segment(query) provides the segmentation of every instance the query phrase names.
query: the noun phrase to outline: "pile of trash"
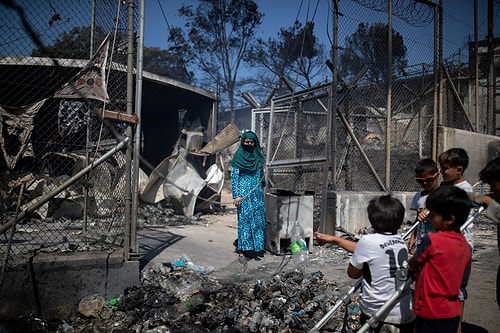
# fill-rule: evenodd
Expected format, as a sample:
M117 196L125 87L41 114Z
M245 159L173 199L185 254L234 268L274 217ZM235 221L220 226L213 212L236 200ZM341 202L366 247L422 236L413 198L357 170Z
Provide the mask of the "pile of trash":
M297 270L289 271L266 280L256 279L236 273L225 279L215 278L210 275L210 269L199 269L200 266L186 264L181 261L145 267L141 273L141 286L128 288L120 297L106 300L100 295L91 295L81 300L79 306L79 316L67 321L54 320L49 322L34 318L25 318L16 323L16 332L131 332L155 333L194 332L308 332L345 294L339 291L336 285L325 280L322 271L303 273ZM359 327L359 307L354 299L347 308L343 305L321 329L321 332L351 332Z

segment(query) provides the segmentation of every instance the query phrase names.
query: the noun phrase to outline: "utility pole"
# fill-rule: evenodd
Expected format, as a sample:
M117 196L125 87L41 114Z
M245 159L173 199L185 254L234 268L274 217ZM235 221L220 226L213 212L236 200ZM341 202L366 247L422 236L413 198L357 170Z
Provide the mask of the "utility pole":
M488 67L487 82L487 113L486 117L487 121L487 134L495 135L496 122L495 115L495 78L494 55L494 0L488 0L488 23L487 46L487 63Z

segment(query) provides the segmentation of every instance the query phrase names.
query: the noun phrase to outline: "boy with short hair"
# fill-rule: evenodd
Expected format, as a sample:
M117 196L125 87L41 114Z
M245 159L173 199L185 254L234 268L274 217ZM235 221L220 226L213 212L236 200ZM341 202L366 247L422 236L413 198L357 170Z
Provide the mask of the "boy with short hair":
M471 185L464 177L464 173L468 166L469 162L469 158L467 152L462 148L452 148L445 151L439 155L438 160L440 166L440 170L443 180L440 186L447 185L452 185L461 189L468 193L472 193L473 189ZM468 283L470 273L469 269L464 278L463 283L460 289L460 298L462 310L462 316L463 314L465 300L468 299L466 287ZM472 232L473 223L470 223L468 227L463 232L463 234L470 247L471 255L474 249L473 230ZM459 333L461 332L461 318L460 320L458 332Z
M460 188L467 192L472 192L473 190L472 186L465 180L464 175L469 163L469 158L467 152L462 148L452 148L447 150L440 154L438 158L438 162L440 166L440 170L443 180L442 185L452 185Z
M369 221L374 230L372 234L363 235L357 243L335 236L315 233L315 239L321 242L327 242L336 244L353 253L347 271L349 277L356 279L363 276L362 285L359 303L362 312L361 319L361 325L376 313L406 280L408 265L408 250L405 242L398 231L404 219L405 209L401 202L389 194L374 198L369 203L367 209ZM379 324L372 332L380 332L383 323L388 323L399 328L401 333L413 333L413 327L414 315L411 310L412 298L410 288L406 288L402 293L399 299L382 317L378 318Z
M436 162L433 159L425 158L418 161L414 170L414 180L421 186L422 190L416 193L413 198L409 209L416 211L417 215L415 221L418 225L416 229L412 232L408 245L410 253L414 254L416 248L421 241L421 238L427 233L433 231L432 225L427 218L428 212L426 208L426 200L428 196L433 190L437 188L439 184L438 180L439 172Z
M429 209L429 218L436 232L425 235L415 254L410 260L410 270L417 271L414 299L414 311L417 316L415 324L416 333L426 332L456 333L459 327L462 309L459 297L459 291L465 274L471 262L471 250L459 228L465 223L469 214L471 202L467 193L463 190L454 186L442 186L430 193L426 201L427 209Z

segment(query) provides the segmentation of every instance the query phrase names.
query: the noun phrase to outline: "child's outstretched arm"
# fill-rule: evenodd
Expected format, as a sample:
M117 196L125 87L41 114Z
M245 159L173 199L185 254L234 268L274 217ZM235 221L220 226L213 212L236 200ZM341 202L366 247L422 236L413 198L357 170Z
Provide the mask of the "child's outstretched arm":
M493 197L486 195L484 196L476 196L474 199L475 202L481 203L488 207L486 209L485 212L486 216L498 223L500 223L500 205Z
M336 236L315 232L314 235L314 239L319 242L322 243L329 243L334 244L342 248L351 253L355 251L354 250L356 246L356 242Z

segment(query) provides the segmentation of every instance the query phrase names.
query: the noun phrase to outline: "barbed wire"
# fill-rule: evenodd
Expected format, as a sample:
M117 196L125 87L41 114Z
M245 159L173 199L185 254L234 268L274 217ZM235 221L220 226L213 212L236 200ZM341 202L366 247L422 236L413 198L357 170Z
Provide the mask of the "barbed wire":
M412 0L393 0L393 5L392 7L393 15L404 21L410 25L417 27L423 27L433 22L433 11L431 7L422 3ZM388 12L388 0L351 0L362 6L376 11L383 12Z

